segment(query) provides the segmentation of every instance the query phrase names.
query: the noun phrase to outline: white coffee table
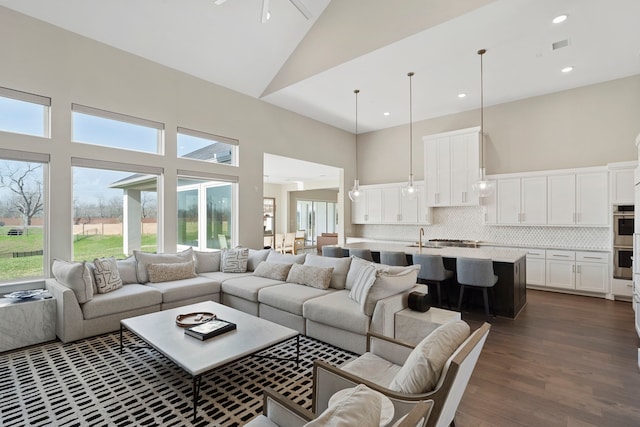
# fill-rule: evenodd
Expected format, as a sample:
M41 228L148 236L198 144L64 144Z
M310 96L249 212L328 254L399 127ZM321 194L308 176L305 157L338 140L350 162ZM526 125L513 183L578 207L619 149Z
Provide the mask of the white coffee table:
M209 301L121 320L120 335L120 352L123 350L122 334L124 329L131 331L153 348L174 362L192 377L193 403L193 416L195 421L202 375L208 372L292 338L297 337L296 359L273 358L280 360L295 361L299 365L299 333L294 330L217 303ZM203 341L185 334L183 328L176 325L175 320L178 315L195 312L212 312L222 319L235 323L237 329Z

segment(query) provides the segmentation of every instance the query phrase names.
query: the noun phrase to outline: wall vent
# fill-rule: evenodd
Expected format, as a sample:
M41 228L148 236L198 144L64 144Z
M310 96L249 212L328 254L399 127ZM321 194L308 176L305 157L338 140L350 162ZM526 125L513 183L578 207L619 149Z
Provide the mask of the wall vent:
M555 50L570 46L569 45L569 39L566 39L562 40L552 43L552 50Z

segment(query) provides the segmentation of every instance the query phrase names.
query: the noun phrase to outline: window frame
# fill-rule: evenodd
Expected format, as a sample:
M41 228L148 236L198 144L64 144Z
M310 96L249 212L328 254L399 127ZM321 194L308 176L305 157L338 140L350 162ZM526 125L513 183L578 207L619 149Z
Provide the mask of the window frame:
M9 133L51 139L51 98L49 97L21 91L4 87L0 87L0 97L20 101L45 107L43 111L43 135L12 131L13 130L4 130L0 129L0 132L5 132Z
M210 133L191 129L179 126L178 125L176 135L176 143L178 144L179 135L183 135L210 141L213 143L223 143L232 146L232 156L231 163L222 163L209 160L202 160L179 155L176 148L176 157L180 159L185 159L202 162L219 164L227 166L238 167L239 163L239 140Z

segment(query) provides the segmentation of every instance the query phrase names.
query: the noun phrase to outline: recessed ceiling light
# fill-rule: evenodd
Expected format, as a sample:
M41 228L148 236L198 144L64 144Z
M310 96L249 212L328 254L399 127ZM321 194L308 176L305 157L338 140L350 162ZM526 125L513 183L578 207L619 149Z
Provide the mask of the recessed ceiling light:
M390 112L384 112L383 115L386 116L390 116Z
M468 95L465 93L460 93L456 96L459 98L464 98Z
M558 24L564 22L568 17L568 15L566 14L562 14L557 16L551 21L555 24Z
M568 66L561 69L562 73L567 73L571 72L574 68L573 66Z

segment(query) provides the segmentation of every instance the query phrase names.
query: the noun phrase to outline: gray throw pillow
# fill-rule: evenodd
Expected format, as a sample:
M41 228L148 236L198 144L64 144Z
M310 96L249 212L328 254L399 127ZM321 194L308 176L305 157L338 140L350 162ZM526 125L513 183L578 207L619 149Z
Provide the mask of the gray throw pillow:
M118 289L123 286L123 282L120 276L117 263L114 257L108 258L95 258L93 264L94 264L93 273L98 294L99 293L107 293Z
M221 271L227 273L243 273L247 271L247 267L249 252L249 248L242 248L238 247L238 248L224 250L222 253L221 267Z
M292 265L292 264L273 263L262 261L257 267L254 271L254 276L262 277L271 279L275 280L286 281L287 278Z
M151 253L133 250L137 263L137 274L138 282L142 284L149 282L149 279L147 270L147 266L151 264L166 263L181 263L193 260L193 248L189 248L183 251L174 254L162 253Z
M195 263L193 260L182 263L168 263L150 264L147 268L150 282L155 283L163 282L186 279L196 277Z
M129 284L134 284L138 283L137 272L136 273L137 264L135 256L132 255L125 259L121 260L116 260L117 265L120 277L124 285Z
M295 283L321 289L328 289L330 284L333 268L327 268L304 265L296 264L292 264L288 275L286 281L290 283Z

